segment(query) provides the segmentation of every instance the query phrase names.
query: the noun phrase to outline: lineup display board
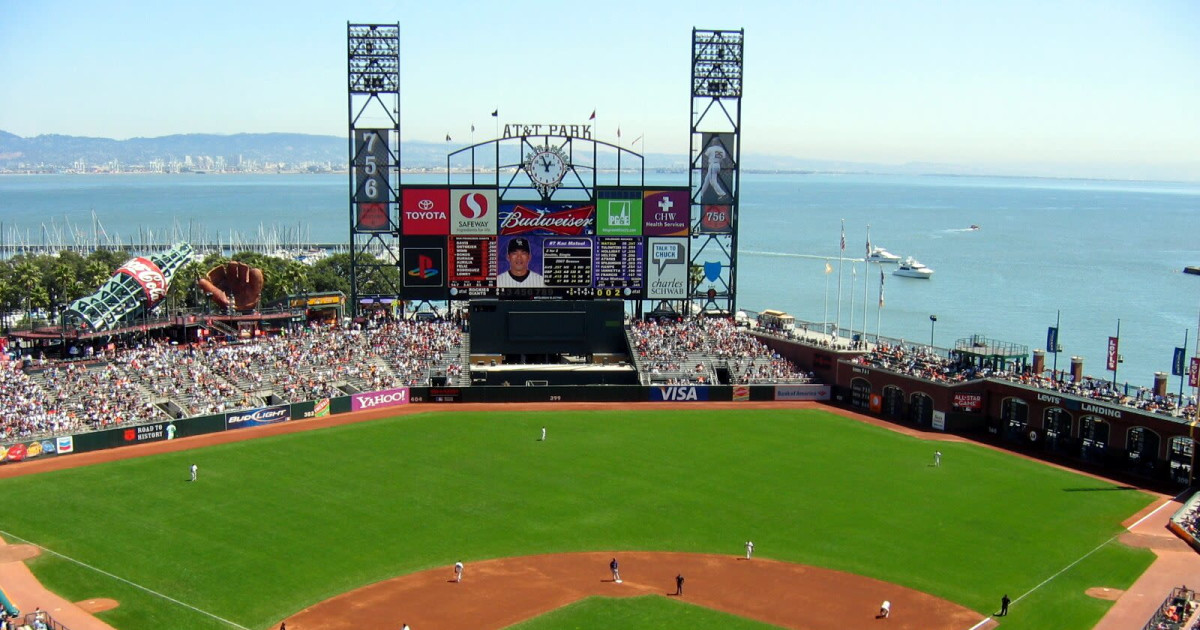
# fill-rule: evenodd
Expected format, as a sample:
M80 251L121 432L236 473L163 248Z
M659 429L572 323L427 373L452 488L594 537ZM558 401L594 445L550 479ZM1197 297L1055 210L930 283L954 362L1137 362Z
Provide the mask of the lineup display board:
M407 297L425 299L638 299L682 295L675 280L686 277L688 239L687 235L690 223L690 190L683 187L624 187L596 188L595 200L560 202L504 201L495 187L414 186L399 190L400 224L404 262L404 287Z

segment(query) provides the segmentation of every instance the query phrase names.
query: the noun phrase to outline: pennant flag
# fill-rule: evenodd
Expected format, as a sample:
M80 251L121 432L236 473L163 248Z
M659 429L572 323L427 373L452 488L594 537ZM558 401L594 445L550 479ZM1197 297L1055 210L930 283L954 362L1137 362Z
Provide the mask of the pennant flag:
M594 109L589 118L589 120L595 120L596 116L596 110Z
M825 273L828 274L832 273L833 269L831 265L828 261L826 261L825 266Z
M841 230L840 245L840 250L844 252L846 248L846 242L844 226L844 220L842 220Z
M475 127L472 123L471 128L471 133L474 133L475 131Z
M451 140L451 136L448 134L446 134L445 139L446 142L450 142Z
M871 254L872 248L871 243L869 239L869 231L866 243L866 257L869 258Z
M644 134L640 135L630 144L635 144L642 140L642 139L644 136Z
M492 118L493 117L498 117L498 108L491 113Z
M620 138L621 136L621 131L619 126L617 129L617 137Z
M880 308L884 307L884 286L885 278L883 270L880 264L880 281L879 300L878 304Z

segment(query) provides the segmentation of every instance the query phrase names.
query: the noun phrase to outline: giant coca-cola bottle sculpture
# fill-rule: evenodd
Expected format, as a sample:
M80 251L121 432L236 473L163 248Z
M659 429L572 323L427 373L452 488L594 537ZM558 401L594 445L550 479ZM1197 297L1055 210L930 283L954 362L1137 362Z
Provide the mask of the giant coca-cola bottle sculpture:
M78 299L69 306L65 314L68 319L75 318L84 326L100 331L115 328L124 323L131 322L151 310L167 295L172 277L189 260L193 250L187 243L178 243L168 251L146 257L135 257L124 263L94 294Z

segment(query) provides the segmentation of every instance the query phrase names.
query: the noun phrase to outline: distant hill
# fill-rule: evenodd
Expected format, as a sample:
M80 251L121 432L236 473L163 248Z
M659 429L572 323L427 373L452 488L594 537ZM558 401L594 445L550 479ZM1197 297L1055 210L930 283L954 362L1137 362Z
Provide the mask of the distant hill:
M337 168L348 162L346 139L335 136L283 133L203 134L181 134L157 137L121 140L51 134L25 138L0 130L0 171L37 168L68 169L81 161L93 167L110 163L114 160L125 166L184 161L185 157L222 158L229 167L244 162L286 164L294 167L306 164L329 164ZM807 172L920 174L943 173L974 174L976 169L961 166L923 163L898 165L826 161L775 155L745 154L742 159L744 172ZM404 141L402 159L404 168L441 168L445 166L447 149L451 144L434 142ZM652 153L645 156L647 170L686 171L688 156L681 154Z

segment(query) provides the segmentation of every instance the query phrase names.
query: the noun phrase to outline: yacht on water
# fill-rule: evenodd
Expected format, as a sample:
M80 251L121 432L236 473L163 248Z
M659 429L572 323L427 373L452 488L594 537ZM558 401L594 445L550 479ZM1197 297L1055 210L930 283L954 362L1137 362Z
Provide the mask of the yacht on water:
M885 263L898 263L902 257L891 253L881 247L872 247L866 258L866 262Z
M930 278L933 274L933 270L910 256L904 259L893 273L893 275L916 278Z

